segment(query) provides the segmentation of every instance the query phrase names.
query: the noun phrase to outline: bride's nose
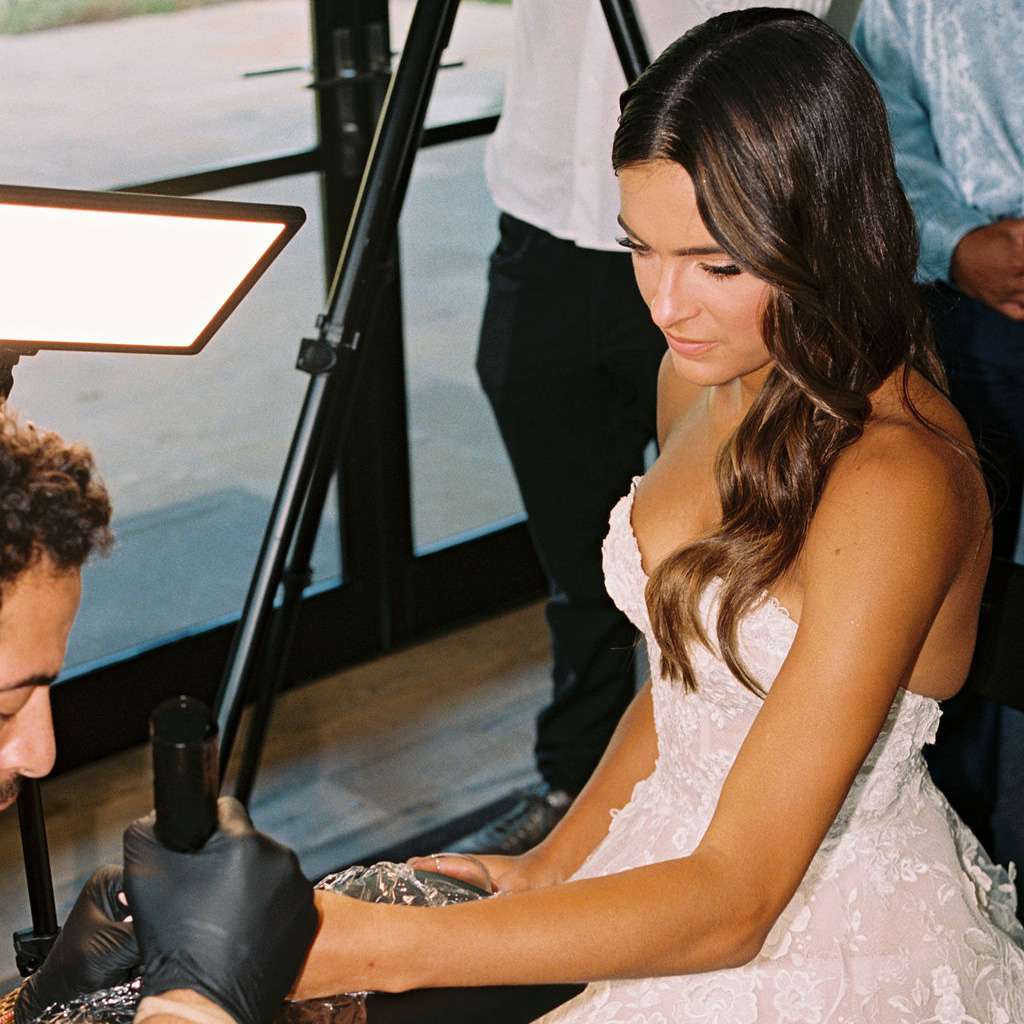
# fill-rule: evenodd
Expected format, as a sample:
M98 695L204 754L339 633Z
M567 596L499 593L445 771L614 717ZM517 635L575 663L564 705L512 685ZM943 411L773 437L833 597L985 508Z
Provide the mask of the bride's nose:
M658 275L657 285L648 304L654 324L663 330L669 330L675 325L693 318L699 311L698 305L689 292L685 282L682 267L669 264L662 267Z

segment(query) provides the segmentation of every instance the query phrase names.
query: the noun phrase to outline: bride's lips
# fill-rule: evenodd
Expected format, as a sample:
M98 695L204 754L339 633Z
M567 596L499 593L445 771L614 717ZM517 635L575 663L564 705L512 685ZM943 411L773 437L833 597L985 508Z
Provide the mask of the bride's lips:
M699 355L713 348L718 343L695 341L678 338L669 334L665 333L667 343L672 350L682 355L689 356L694 356Z

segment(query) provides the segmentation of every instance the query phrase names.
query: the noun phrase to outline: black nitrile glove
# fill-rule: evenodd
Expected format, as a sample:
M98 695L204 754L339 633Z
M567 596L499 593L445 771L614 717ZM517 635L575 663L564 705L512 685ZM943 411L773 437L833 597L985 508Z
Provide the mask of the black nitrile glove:
M255 830L240 802L224 796L218 802L218 828L200 851L185 854L167 849L155 838L152 815L134 822L124 834L125 887L142 954L143 967L142 996L155 995L175 989L191 989L221 1006L240 1024L269 1024L292 986L319 925L311 883L302 875L295 853Z
M141 960L132 924L123 920L130 913L118 899L118 893L123 889L121 868L107 865L98 869L84 886L45 962L23 985L15 1006L15 1024L28 1024L50 1006L129 980Z

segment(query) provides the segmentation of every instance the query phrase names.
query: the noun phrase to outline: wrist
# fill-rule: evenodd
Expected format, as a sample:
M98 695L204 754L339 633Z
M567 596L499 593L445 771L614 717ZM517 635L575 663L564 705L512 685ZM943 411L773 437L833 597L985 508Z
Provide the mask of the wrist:
M139 1002L134 1020L136 1024L181 1024L186 1021L192 1024L237 1024L234 1017L213 1001L192 990L178 989L143 997Z
M519 857L523 877L527 880L527 888L532 889L542 888L561 883L569 873L560 856L560 852L553 842L554 836L550 836L539 844Z
M972 260L971 249L975 240L971 237L979 229L973 229L961 237L953 248L949 264L949 279L951 284L963 293L974 297L973 292L970 273Z
M331 891L315 890L314 898L320 919L320 928L288 999L298 1001L364 991L403 991L417 986L417 980L409 974L416 966L418 955L429 955L430 947L425 943L417 945L418 929L409 925L423 924L422 913L438 908L411 907L369 903Z

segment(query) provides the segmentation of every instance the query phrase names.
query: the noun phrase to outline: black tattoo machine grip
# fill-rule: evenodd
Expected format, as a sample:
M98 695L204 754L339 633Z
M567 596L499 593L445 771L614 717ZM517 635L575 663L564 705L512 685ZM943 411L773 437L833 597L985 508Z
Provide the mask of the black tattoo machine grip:
M201 848L216 828L219 784L217 725L205 703L187 696L179 696L162 702L151 715L150 730L154 777L155 835L165 847L181 852L193 852Z

